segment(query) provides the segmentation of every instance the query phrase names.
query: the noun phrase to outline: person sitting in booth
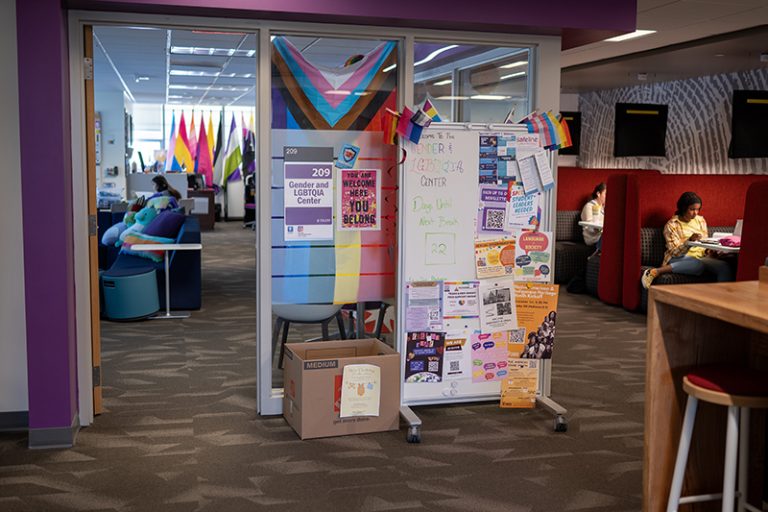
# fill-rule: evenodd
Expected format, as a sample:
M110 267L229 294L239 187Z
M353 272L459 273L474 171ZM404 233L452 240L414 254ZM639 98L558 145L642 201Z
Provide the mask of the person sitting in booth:
M604 219L604 208L607 188L605 183L602 182L595 186L591 196L591 200L584 205L581 212L581 220L587 222L602 223ZM602 239L601 238L602 230L598 228L583 226L583 238L587 246L595 246L596 253L600 251Z
M715 275L717 282L734 281L734 276L731 267L727 262L717 257L717 253L706 248L686 245L689 241L694 242L708 237L708 230L706 221L700 214L702 203L701 198L694 192L684 192L678 200L676 214L666 223L663 231L666 243L666 249L663 262L661 267L647 269L640 278L644 288L648 289L655 278L659 275L670 272L699 276L706 272Z
M173 197L177 201L182 198L181 193L179 192L169 184L167 180L164 176L158 175L151 179L154 184L156 193L150 199L155 197L164 196L169 196Z

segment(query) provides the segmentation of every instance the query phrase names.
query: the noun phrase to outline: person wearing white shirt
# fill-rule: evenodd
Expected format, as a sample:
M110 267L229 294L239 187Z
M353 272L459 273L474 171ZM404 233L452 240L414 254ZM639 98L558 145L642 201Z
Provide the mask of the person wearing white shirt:
M605 183L601 181L594 189L592 193L591 200L584 205L581 212L581 220L587 222L592 222L602 224L604 219L604 210L607 188ZM586 245L591 246L595 246L596 252L600 250L602 239L601 240L602 230L598 228L583 226L583 237Z

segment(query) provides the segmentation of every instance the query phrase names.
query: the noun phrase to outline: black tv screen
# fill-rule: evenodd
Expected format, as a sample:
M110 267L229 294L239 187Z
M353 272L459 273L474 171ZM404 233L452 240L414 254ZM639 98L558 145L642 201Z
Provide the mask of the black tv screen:
M572 146L558 150L560 155L578 155L580 148L581 112L570 112L562 111L561 113L567 124L572 142Z
M768 123L768 91L757 91L735 90L733 94L733 103L731 133L731 140L728 154L729 158L753 158L768 157L768 139L765 128Z
M665 144L668 109L666 105L629 103L616 103L614 150L614 157L639 156L666 156Z

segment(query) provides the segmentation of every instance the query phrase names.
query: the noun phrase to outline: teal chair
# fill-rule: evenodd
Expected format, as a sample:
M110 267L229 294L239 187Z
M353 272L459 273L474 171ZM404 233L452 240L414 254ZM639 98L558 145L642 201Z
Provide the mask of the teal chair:
M142 319L155 314L160 309L156 273L154 268L147 268L142 272L138 273L136 268L126 268L102 273L101 278L101 289L103 294L104 308L104 315L108 320L124 321Z

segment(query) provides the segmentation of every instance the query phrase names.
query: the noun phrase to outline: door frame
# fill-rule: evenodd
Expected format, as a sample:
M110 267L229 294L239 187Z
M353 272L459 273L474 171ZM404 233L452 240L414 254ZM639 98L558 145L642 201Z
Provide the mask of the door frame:
M140 25L178 29L198 29L202 27L232 31L247 31L257 35L258 44L256 114L258 118L258 169L271 169L271 55L270 34L275 33L325 35L329 37L370 38L399 41L399 62L403 63L398 75L398 107L413 104L413 42L431 40L454 43L497 45L530 48L534 63L529 81L529 95L532 109L558 109L560 76L560 37L442 30L275 21L264 20L80 11L74 10L68 12L73 186L73 222L76 283L87 283L89 278L87 192L85 127L83 77L83 26ZM271 309L271 224L270 172L260 172L258 193L261 200L257 212L257 231L255 248L258 257L256 274L257 390L257 412L262 415L282 414L282 388L272 388ZM91 299L88 287L76 286L76 301L78 382L80 424L86 426L93 422L92 392L92 358L90 321Z

